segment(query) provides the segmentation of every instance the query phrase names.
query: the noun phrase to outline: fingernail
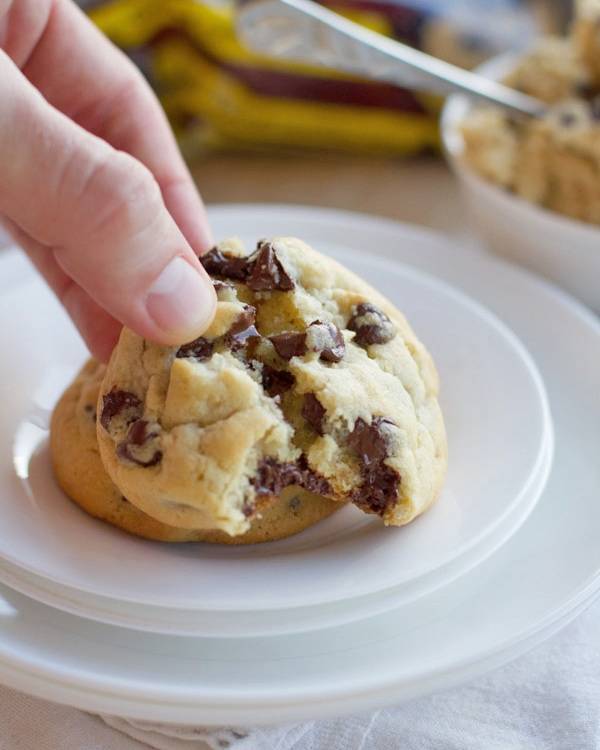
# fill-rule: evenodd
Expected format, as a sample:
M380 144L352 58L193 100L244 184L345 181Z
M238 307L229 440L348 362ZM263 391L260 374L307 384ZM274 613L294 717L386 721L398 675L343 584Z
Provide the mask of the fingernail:
M146 299L146 308L149 315L157 326L166 334L175 340L187 341L200 335L209 324L214 313L215 295L211 282L182 257L175 257L166 266L151 286Z

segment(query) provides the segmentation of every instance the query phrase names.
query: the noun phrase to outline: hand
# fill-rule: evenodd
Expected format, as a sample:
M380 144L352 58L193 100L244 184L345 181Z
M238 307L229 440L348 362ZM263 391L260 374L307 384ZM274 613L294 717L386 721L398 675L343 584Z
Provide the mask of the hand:
M194 339L207 327L214 313L215 293L197 257L212 244L203 206L158 102L136 67L100 33L71 0L0 0L0 219L18 241L64 305L94 355L106 361L124 324L157 343L174 344Z

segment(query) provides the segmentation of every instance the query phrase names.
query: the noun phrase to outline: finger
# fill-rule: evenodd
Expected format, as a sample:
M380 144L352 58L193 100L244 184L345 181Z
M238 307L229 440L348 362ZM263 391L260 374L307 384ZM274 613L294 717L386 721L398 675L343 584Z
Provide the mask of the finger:
M0 50L0 159L3 164L3 178L0 184L0 212L10 218L30 237L41 245L51 248L60 267L106 311L141 335L165 345L193 339L208 325L214 313L215 297L212 285L194 253L165 207L159 187L149 171L136 159L114 149L76 125L48 104Z
M1 224L27 254L32 262L54 292L75 324L91 353L101 361L107 362L118 340L122 325L102 308L60 268L51 249L42 245L29 237L13 222L2 216Z
M83 13L70 0L20 0L14 7L5 25L6 49L30 81L42 92L49 102L90 131L105 139L116 148L132 154L151 170L161 188L165 204L195 252L199 255L213 243L201 199L177 146L163 111L147 83L133 64L100 33Z

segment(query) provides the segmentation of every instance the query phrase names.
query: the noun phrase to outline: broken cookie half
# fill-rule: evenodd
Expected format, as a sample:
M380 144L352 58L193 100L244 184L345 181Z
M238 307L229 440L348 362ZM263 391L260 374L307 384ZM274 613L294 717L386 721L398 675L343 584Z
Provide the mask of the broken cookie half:
M214 281L218 301L215 319L201 337L176 348L154 345L125 328L106 371L98 402L98 438L103 462L117 488L144 512L165 523L184 528L215 528L233 535L243 534L257 515L288 487L295 486L341 502L350 501L391 525L404 525L426 509L438 495L446 470L446 437L438 400L438 379L432 360L403 317L386 299L348 270L293 237L260 241L249 255L236 240L219 244L200 259Z

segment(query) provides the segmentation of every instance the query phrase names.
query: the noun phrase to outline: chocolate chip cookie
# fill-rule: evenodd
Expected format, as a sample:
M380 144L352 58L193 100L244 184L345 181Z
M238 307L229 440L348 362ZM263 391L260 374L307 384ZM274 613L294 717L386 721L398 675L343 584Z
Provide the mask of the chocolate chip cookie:
M116 487L137 507L162 522L183 528L218 528L234 536L247 532L253 520L287 487L300 488L339 502L351 501L391 525L404 525L426 509L437 496L446 471L446 438L438 399L438 378L431 358L404 318L386 299L349 271L292 237L261 240L249 255L237 241L227 241L209 251L201 260L213 279L218 298L216 317L202 336L179 347L156 346L124 328L104 378L98 403L98 440L103 462Z
M105 372L104 366L90 360L63 394L53 414L51 428L51 450L55 474L62 488L73 501L91 515L134 535L152 540L171 542L209 542L227 544L248 544L278 540L295 534L327 517L340 508L339 504L325 498L291 487L285 490L275 503L253 519L248 532L234 538L221 531L181 529L157 521L126 500L108 476L101 462L96 435L96 406L101 382Z

